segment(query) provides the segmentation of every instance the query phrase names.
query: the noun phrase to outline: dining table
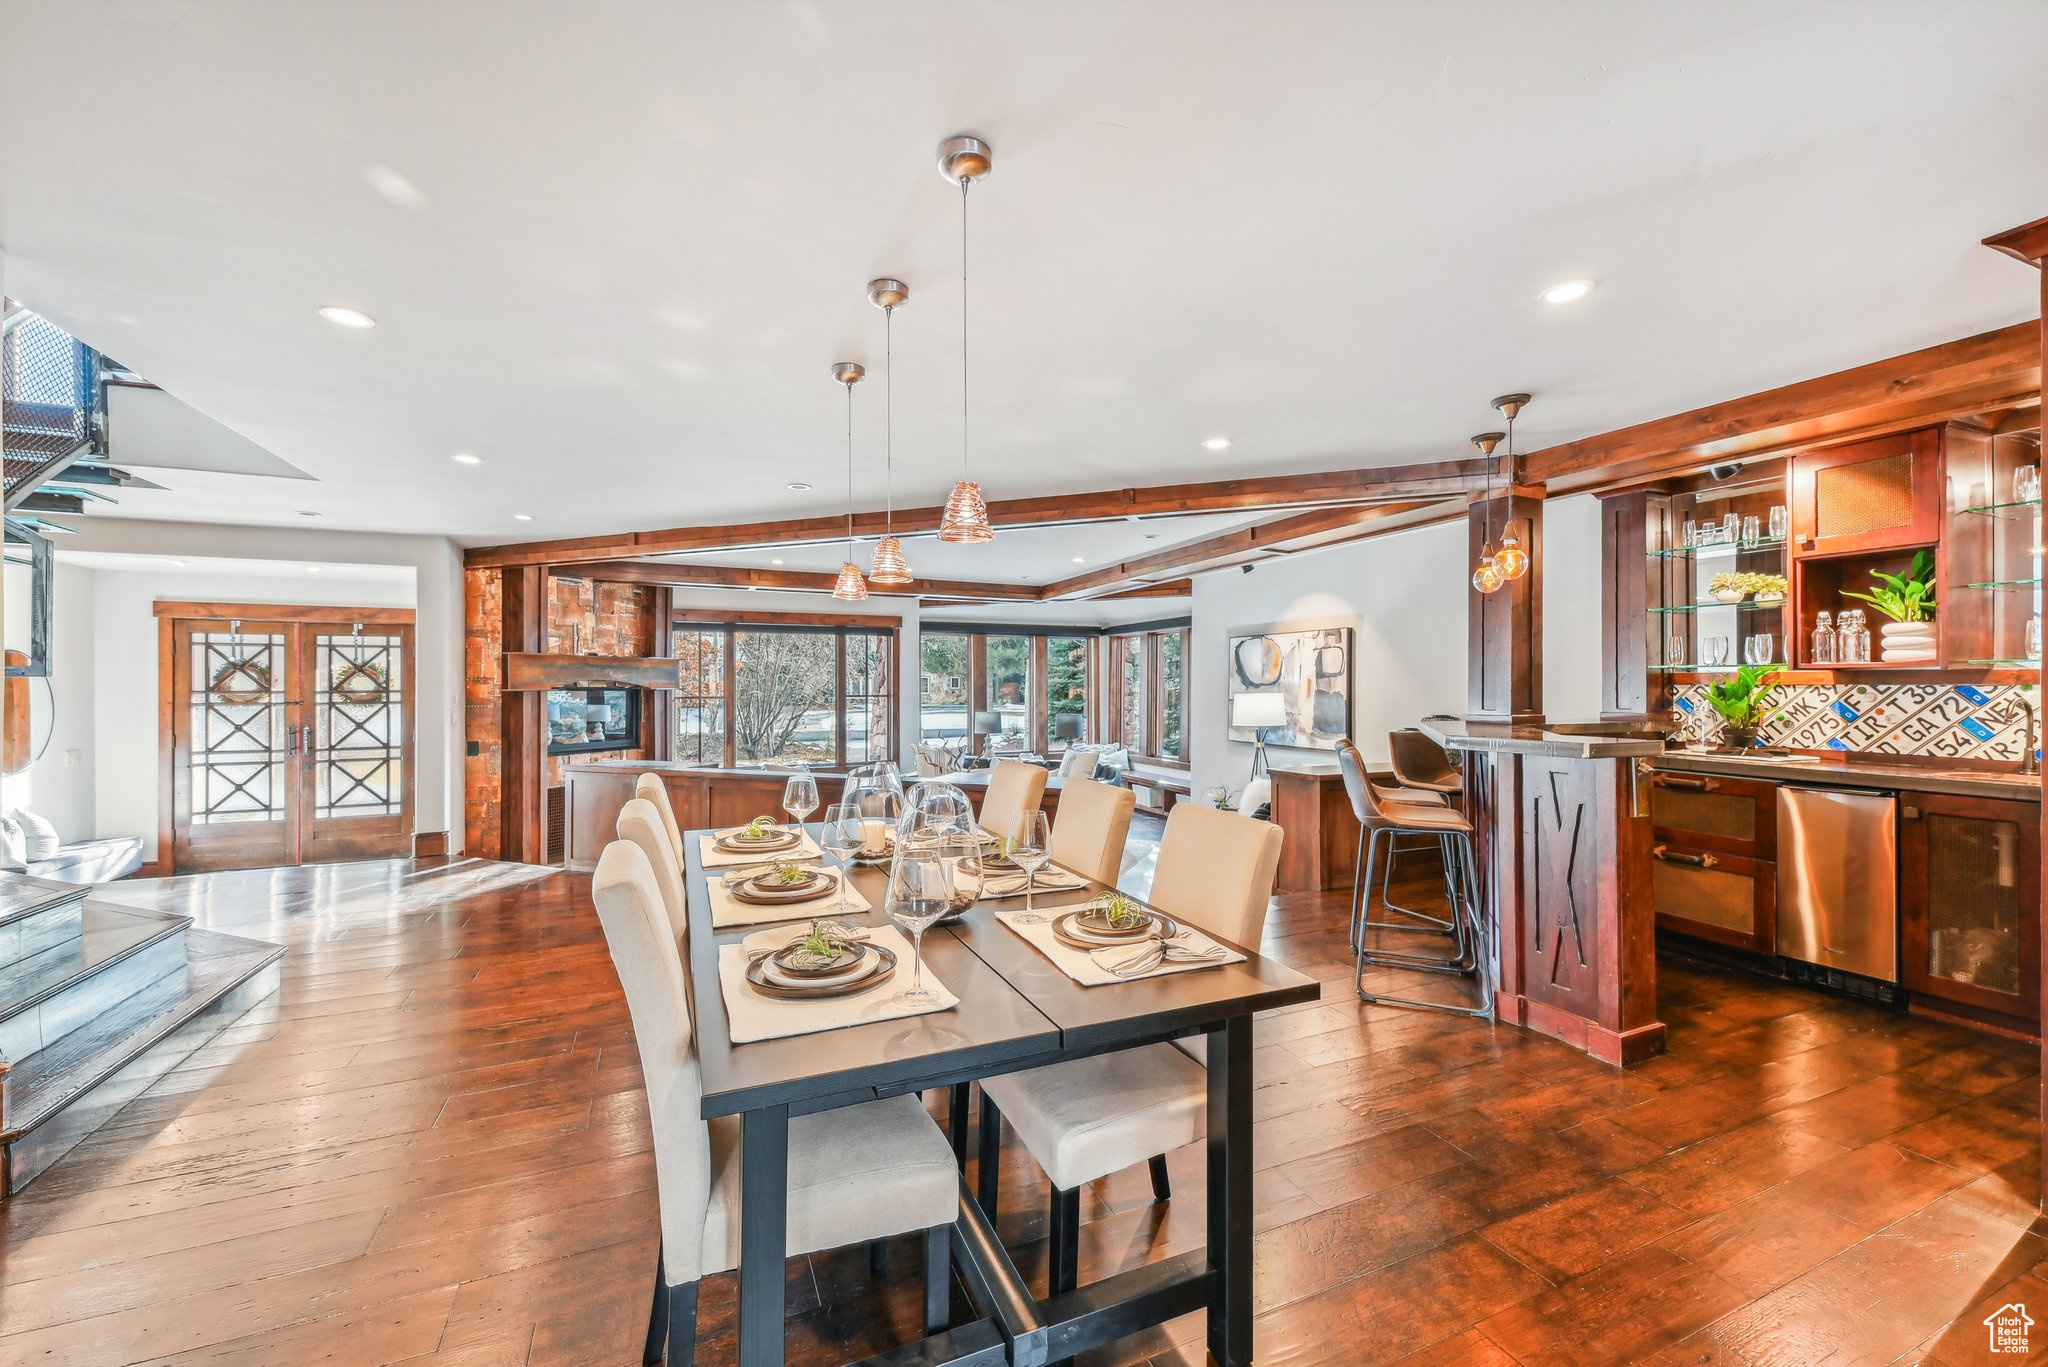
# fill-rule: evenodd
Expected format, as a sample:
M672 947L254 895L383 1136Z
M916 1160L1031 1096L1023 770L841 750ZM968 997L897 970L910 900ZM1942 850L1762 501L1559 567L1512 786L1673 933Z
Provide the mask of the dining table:
M1182 1038L1207 1037L1206 1247L1043 1298L1028 1287L963 1175L949 1251L976 1317L868 1362L1030 1367L1058 1361L1193 1311L1207 1309L1209 1352L1221 1367L1248 1367L1253 1358L1253 1021L1255 1013L1318 999L1319 982L1216 935L1232 962L1085 987L997 917L1022 903L984 898L923 935L924 967L958 1002L946 1010L779 1038L734 1043L720 971L720 950L764 929L761 924L715 927L710 882L728 872L701 857L711 831L684 836L689 930L685 941L705 1117L737 1116L741 1127L741 1221L737 1355L740 1367L782 1367L785 1351L785 1278L789 1124L792 1117L902 1094L950 1088L949 1138L964 1164L965 1084L991 1076ZM888 867L853 865L847 879L870 905L848 922L884 927ZM1109 889L1074 874L1067 888L1036 893L1039 910L1071 910ZM812 916L837 916L829 899L789 913L792 935Z

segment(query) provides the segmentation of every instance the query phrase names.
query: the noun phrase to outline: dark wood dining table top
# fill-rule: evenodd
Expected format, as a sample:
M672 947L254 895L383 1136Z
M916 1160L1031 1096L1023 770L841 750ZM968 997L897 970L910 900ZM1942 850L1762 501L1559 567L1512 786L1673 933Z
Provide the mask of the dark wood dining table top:
M950 1010L753 1043L731 1044L716 949L768 928L799 929L799 919L714 930L699 837L711 832L691 830L684 836L689 927L688 967L706 1118L781 1104L801 1112L1032 1067L1068 1056L1199 1031L1222 1020L1318 998L1317 981L1212 935L1247 958L1244 962L1093 987L1081 986L995 917L996 909L1022 909L1022 898L982 901L953 925L932 927L924 936L925 965L960 1001ZM869 900L870 910L849 920L883 926L887 868L855 867L851 884ZM1035 900L1047 912L1084 902L1104 885L1090 883L1089 888L1042 892ZM827 897L810 914L830 917L833 901Z

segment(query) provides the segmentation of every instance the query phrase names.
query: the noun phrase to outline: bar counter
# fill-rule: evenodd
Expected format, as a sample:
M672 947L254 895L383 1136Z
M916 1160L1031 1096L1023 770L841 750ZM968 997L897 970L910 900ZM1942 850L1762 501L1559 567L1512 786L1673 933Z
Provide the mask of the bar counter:
M1435 718L1423 720L1422 730L1463 760L1467 813L1475 827L1481 896L1497 926L1496 1010L1499 1018L1558 1039L1610 1064L1631 1064L1663 1052L1666 1026L1657 1018L1655 910L1651 884L1651 829L1639 776L1645 761L1664 752L1662 729L1630 723L1486 723Z

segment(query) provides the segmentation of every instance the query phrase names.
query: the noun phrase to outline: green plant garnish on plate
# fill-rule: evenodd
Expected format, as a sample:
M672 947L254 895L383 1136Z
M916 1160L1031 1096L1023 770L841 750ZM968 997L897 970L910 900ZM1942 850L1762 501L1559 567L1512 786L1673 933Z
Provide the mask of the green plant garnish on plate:
M775 886L795 886L810 881L814 875L812 871L796 863L785 861L779 861L762 878L764 884Z
M1097 903L1097 908L1110 926L1119 929L1140 923L1145 919L1146 913L1141 904L1122 892L1111 892L1104 895Z
M777 832L778 824L772 816L761 815L754 818L736 832L734 838L738 840L758 842L769 838Z

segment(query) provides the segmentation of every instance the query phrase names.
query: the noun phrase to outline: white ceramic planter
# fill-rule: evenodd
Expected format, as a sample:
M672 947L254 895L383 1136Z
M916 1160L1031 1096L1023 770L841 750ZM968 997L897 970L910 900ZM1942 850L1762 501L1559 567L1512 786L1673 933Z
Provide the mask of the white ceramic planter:
M1912 664L1933 662L1936 658L1936 625L1931 622L1887 622L1880 626L1881 659L1886 662Z

